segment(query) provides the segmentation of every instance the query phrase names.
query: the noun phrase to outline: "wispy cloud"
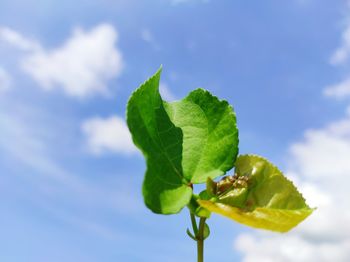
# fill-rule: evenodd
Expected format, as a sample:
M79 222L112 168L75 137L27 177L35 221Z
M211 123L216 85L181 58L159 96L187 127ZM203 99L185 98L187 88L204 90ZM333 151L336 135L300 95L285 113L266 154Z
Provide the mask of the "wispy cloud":
M129 131L124 120L117 116L113 116L106 118L96 117L88 119L82 123L82 130L85 135L86 139L87 146L90 152L96 154L100 154L104 153L109 152L119 153L129 155L135 153L137 151L131 139L131 136Z
M139 211L142 203L136 197L132 190L134 186L132 181L123 175L105 176L97 181L92 181L76 172L71 172L64 162L57 160L62 158L61 154L66 154L67 150L60 152L55 137L55 132L60 132L60 137L70 136L74 134L63 133L50 122L43 122L39 119L55 119L51 116L44 117L43 114L52 114L45 111L37 110L32 106L20 105L11 100L0 104L0 155L5 156L0 161L10 162L10 172L5 172L2 168L2 173L0 177L0 184L8 184L9 188L0 191L1 198L11 199L15 197L25 202L16 202L18 206L29 203L47 211L54 218L103 237L113 238L117 236L115 225L110 230L109 225L105 225L101 217L103 213L116 214L133 215ZM23 190L17 190L18 187L22 188L17 177L28 178L30 181ZM99 216L86 216L94 212L99 209ZM55 118L56 122L61 120Z
M141 38L146 42L151 45L154 49L159 50L160 48L159 44L157 42L154 37L153 33L148 29L143 29L141 32Z
M161 82L159 88L159 90L163 99L167 101L173 101L177 99L177 98L170 89L167 83L163 82Z
M335 50L330 59L330 63L336 66L343 65L349 63L350 59L350 20L348 16L348 20L345 26L345 28L342 34L342 42L340 46ZM323 92L325 96L332 97L339 99L345 98L350 96L350 77L348 77L336 84L326 87Z
M12 84L12 79L10 75L5 69L0 66L0 93L4 91L5 91L9 90Z
M0 39L6 42L10 45L19 49L23 51L28 51L32 52L37 51L41 51L42 48L40 44L37 40L23 36L22 34L10 28L6 27L0 27Z
M342 34L342 42L340 46L340 47L337 48L333 54L330 59L330 63L334 65L339 65L344 64L348 60L350 53L350 22Z
M342 99L350 96L350 79L345 79L345 80L339 83L328 87L324 89L324 95L328 96L329 97L333 97L338 99Z
M21 60L21 68L39 84L39 86L45 90L60 89L67 95L80 98L90 96L94 94L101 94L105 95L109 93L107 86L108 80L120 76L123 66L123 61L121 52L116 46L118 39L118 33L112 25L108 24L101 24L86 32L81 28L75 28L71 36L60 46L52 49L43 47L43 45L36 40L30 39L11 29L4 27L0 28L0 38L15 47L26 52Z

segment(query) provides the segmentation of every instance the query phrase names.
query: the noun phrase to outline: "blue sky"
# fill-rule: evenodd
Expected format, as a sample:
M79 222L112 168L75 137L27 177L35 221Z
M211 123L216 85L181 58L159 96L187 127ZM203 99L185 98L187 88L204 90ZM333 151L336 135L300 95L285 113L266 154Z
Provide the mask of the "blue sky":
M203 1L197 0L109 1L32 1L0 1L0 247L0 261L195 261L195 243L185 235L186 228L190 226L187 209L178 215L162 216L153 214L142 204L141 187L145 166L142 156L132 145L124 120L126 102L134 89L163 65L161 88L165 98L179 99L198 86L205 88L235 106L240 132L240 153L259 153L277 164L299 185L308 200L319 209L310 220L289 235L255 233L250 229L214 215L210 220L212 235L206 242L206 261L274 261L314 261L310 254L321 254L317 261L325 261L332 256L338 261L350 261L350 231L339 226L350 218L348 210L339 216L339 208L348 208L347 204L334 204L349 197L343 181L349 181L350 129L349 97L350 93L350 38L349 7L346 1L293 0L289 1ZM292 260L293 246L301 254Z

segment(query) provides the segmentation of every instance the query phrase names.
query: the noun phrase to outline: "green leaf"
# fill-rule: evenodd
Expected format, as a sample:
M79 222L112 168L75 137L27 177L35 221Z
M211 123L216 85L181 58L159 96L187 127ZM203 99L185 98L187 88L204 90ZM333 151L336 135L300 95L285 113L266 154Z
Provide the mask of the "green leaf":
M183 137L181 129L176 127L169 118L165 109L158 90L161 71L161 68L158 72L143 84L133 93L128 103L127 110L127 123L132 135L133 140L135 144L143 153L147 162L147 169L143 185L143 195L146 206L156 213L168 214L177 213L191 200L192 190L187 184L189 182L184 179L182 168L182 143Z
M171 120L176 126L181 128L183 133L183 153L182 164L184 177L193 183L202 183L206 181L208 176L213 178L224 175L226 171L230 170L233 166L238 153L238 130L236 124L236 117L232 107L225 101L221 101L207 91L202 89L198 89L193 91L183 100L170 103L166 103L166 109Z
M143 153L147 162L147 169L143 186L143 192L145 203L153 212L165 214L177 213L190 202L192 191L190 184L206 182L207 177L213 178L220 176L233 167L238 151L238 131L236 125L236 118L231 106L225 101L221 101L205 90L199 89L192 92L183 100L171 103L167 103L162 100L158 89L161 69L156 74L143 84L132 94L127 107L127 121L134 143ZM206 216L208 212L200 212L200 216ZM199 211L204 211L201 207Z
M205 223L203 233L203 238L204 240L209 237L210 233L210 229L207 223Z
M207 223L204 224L203 236L203 240L204 240L209 237L210 233L210 229ZM195 237L193 233L192 235L192 232L187 228L186 232L189 237L196 241L198 240L196 236Z
M199 204L211 211L217 213L234 220L237 222L251 227L269 230L279 232L286 232L296 226L311 214L313 210L309 209L288 210L282 209L258 208L252 211L245 211L239 208L234 207L224 204L203 200L199 200Z
M191 231L187 228L186 232L188 236L194 240L195 241L197 241L196 237L191 233Z
M217 197L215 201L202 200L198 200L199 204L210 211L226 216L238 222L252 227L266 229L281 232L285 232L290 230L310 215L314 211L307 204L292 182L287 179L278 168L262 157L253 155L244 155L237 158L236 165L236 175L233 177L228 177L217 183ZM231 180L231 186L227 185Z
M210 211L209 211L198 204L197 200L200 198L201 199L203 199L203 193L204 195L206 191L202 191L199 196L194 194L193 194L191 199L187 206L192 214L196 215L198 217L209 218L211 214Z

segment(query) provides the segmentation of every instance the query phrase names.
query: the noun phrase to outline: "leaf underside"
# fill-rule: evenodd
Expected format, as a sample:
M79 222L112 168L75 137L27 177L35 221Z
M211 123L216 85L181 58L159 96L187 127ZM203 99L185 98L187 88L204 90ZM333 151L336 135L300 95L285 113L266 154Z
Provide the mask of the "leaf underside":
M168 214L177 213L190 202L192 191L189 183L204 183L208 177L214 178L220 176L233 167L238 151L238 131L236 125L236 118L232 108L226 101L221 101L205 90L199 89L192 92L183 100L170 103L164 102L158 92L161 68L157 73L144 83L132 94L127 107L127 123L132 135L134 143L143 153L147 162L147 169L143 185L143 194L146 206L156 213Z
M287 232L298 224L311 214L314 211L306 204L305 200L292 183L273 165L265 159L261 157L253 155L244 155L237 158L235 171L237 177L246 177L248 182L245 191L240 188L234 188L217 198L214 202L206 200L198 200L199 204L210 211L217 213L232 219L238 222L252 227L270 230L280 232Z
M202 200L198 200L199 204L203 207L206 208L212 212L222 215L231 219L237 222L251 227L279 232L286 232L296 226L311 214L313 210L311 209L287 210L280 209L262 208L257 208L253 211L249 212L246 212L239 208L233 207L225 204L219 203L215 203L210 201Z

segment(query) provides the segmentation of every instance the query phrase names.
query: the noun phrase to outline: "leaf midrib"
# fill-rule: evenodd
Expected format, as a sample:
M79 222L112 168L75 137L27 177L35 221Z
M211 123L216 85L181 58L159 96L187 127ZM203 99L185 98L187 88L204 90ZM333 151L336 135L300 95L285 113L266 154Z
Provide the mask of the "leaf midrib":
M158 146L158 144L153 137L150 132L147 126L146 124L145 126L145 120L143 116L143 114L141 114L142 110L137 105L137 109L140 116L142 120L142 124L145 128L146 129L149 136L154 144L158 147L161 154L165 156L166 159L170 164L173 169L175 174L182 180L182 178L184 178L175 167L173 162L172 161L169 157L167 153L163 150L163 148ZM155 125L156 134L161 144L161 146L164 146L163 143L162 139L160 137L158 127L159 126ZM157 178L167 184L172 185L183 185L183 183L175 184L176 183L171 183L168 181L164 180L156 173L157 174ZM154 108L154 111L158 109L159 108Z

